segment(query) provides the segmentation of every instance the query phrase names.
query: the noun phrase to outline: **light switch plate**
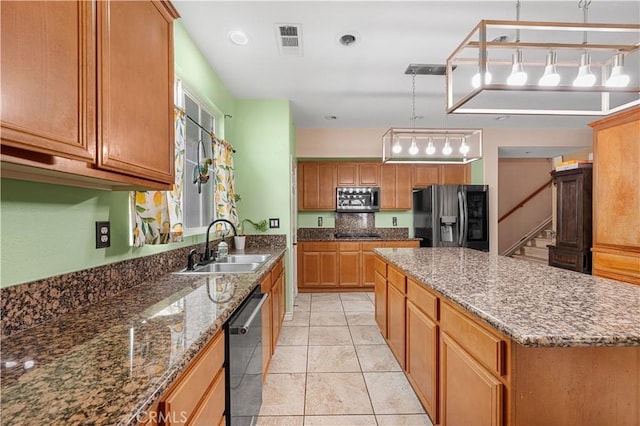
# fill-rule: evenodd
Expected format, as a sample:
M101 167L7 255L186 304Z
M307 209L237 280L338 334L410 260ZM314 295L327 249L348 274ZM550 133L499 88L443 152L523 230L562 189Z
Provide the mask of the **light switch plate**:
M396 227L397 225L398 227L397 222L397 217L393 216L395 217L392 217L392 226Z
M96 248L103 248L110 247L110 221L101 221L96 223Z
M278 228L280 227L279 222L279 218L270 218L269 221L269 227L272 228Z
M322 227L323 225L323 219L320 215L317 219L318 227Z

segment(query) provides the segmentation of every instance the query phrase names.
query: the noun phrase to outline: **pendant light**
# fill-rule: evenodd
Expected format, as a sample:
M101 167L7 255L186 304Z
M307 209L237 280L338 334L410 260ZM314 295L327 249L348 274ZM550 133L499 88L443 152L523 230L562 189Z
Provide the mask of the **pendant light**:
M450 145L448 136L446 136L445 139L445 144L442 150L443 155L450 155L452 152L452 148Z
M539 86L557 86L560 82L560 76L556 68L557 59L557 55L555 52L551 51L547 53L546 60L546 64L545 68L544 73L539 80L538 83Z
M622 53L618 53L614 58L613 68L609 77L606 81L605 84L606 87L627 87L630 81L630 76L624 73L624 56Z
M478 72L473 76L471 81L473 89L478 88L481 86L481 73L479 67L478 68ZM492 80L492 75L489 71L488 68L488 64L485 63L484 84L490 84Z
M428 155L433 155L436 151L436 149L433 143L433 141L432 137L429 137L428 140L428 144L425 150L425 153Z
M415 107L415 85L416 73L415 68L412 77L412 115L411 119L413 124L414 135L412 135L411 140L411 144L409 150L408 149L409 154L414 156L418 154L419 150L417 146L415 135L415 122L416 118Z
M461 143L459 150L460 153L465 156L469 153L470 148L466 141L466 137L463 137Z
M517 48L516 51L513 55L512 60L512 70L510 74L507 79L507 85L514 86L521 86L525 84L528 78L528 74L524 71L522 63L522 52ZM516 21L519 22L520 20L520 9L521 5L519 0L516 0ZM516 31L516 37L515 41L516 45L520 42L520 31L518 28Z
M392 150L393 153L395 154L399 154L402 150L402 148L398 140L396 140L393 145Z
M590 87L594 85L596 80L596 77L591 70L591 56L586 49L580 58L580 64L577 76L573 82L573 87ZM588 7L592 1L588 0L580 0L578 4L579 8L583 9L583 22L586 24L588 20ZM587 37L587 32L583 31L583 44L587 45L588 42Z

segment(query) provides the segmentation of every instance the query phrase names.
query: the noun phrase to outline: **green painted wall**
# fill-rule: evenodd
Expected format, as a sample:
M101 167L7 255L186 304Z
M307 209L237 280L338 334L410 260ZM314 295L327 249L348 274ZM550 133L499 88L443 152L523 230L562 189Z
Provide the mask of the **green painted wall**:
M181 246L204 242L204 235L187 237L183 243L135 248L129 247L128 193L103 191L2 179L0 199L0 233L1 257L0 286L5 287L70 272L174 249ZM235 114L235 100L190 38L181 22L177 21L174 27L175 72L217 114ZM112 246L107 249L95 249L94 233L95 221L111 220ZM288 119L282 119L289 129ZM218 132L224 135L224 128Z
M471 163L471 184L484 184L484 179L483 175L484 167L483 160L481 159Z
M237 151L234 157L234 162L236 173L236 191L243 198L238 204L238 212L240 219L248 218L254 221L273 218L280 218L280 228L267 230L267 234L286 234L287 248L291 251L291 233L290 178L291 174L290 155L295 155L295 151L292 147L295 143L295 130L292 123L290 105L288 100L237 100L236 113L233 118L233 143ZM292 280L292 269L288 255L286 259L287 281L287 312L292 310L291 290ZM252 228L246 230L248 234L256 233Z

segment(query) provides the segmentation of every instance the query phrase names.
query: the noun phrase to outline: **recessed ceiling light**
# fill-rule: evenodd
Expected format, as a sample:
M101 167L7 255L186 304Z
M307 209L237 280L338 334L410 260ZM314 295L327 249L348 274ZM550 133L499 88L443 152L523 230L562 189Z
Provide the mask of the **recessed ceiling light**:
M360 36L357 32L353 31L349 31L338 35L337 38L338 43L344 46L348 47L352 46L356 44L360 41Z
M329 121L333 120L337 120L337 116L330 115L326 115L325 117L324 115L325 120L329 120Z
M228 37L231 42L237 45L242 46L246 45L249 43L250 39L249 35L243 31L239 30L233 30L228 33Z

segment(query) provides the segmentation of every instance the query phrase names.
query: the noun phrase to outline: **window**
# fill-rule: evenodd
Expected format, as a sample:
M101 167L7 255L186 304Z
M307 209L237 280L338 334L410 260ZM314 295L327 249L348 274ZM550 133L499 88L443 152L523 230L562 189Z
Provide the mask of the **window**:
M206 158L213 159L212 147L210 135L186 117L186 132L184 177L185 181L183 197L183 210L185 230L185 235L202 233L209 224L215 218L214 197L215 186L213 176L213 166L209 166L209 172L211 177L207 183L202 185L200 194L197 185L193 184L194 174L198 156L198 149L202 150L200 154L201 162ZM203 107L192 94L184 90L184 106L187 115L198 122L202 127L215 133L215 118L212 113Z

